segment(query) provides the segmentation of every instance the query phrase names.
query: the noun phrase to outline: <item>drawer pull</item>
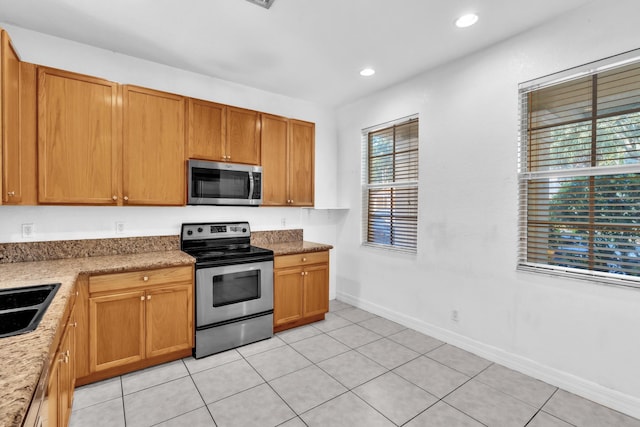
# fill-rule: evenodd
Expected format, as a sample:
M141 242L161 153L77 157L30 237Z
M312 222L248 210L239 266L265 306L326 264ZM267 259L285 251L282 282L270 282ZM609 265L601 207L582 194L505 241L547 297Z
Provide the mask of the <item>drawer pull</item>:
M149 279L149 277L148 276L144 276L143 279L143 281L147 282Z
M306 256L305 258L304 256L302 259L302 262L306 262L307 260Z
M142 295L140 298L141 301L144 301L145 299L144 295L143 297Z
M150 300L151 299L151 295L147 295L147 300Z

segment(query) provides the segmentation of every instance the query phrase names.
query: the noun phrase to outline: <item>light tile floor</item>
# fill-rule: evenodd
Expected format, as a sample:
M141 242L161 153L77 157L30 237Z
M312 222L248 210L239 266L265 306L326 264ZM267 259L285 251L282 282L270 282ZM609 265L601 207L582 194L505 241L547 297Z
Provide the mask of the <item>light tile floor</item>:
M332 426L360 427L391 426L426 427L473 427L477 426L516 427L567 427L571 426L616 427L640 427L640 421L489 361L383 318L333 299L324 321L280 333L270 339L198 360L187 358L78 388L76 392L70 425L74 427L169 426L207 427Z

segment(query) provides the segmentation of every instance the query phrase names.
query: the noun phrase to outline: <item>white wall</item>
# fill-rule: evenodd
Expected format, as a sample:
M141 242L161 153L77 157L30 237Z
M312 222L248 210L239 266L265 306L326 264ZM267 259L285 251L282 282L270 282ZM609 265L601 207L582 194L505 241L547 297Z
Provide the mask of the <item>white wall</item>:
M335 160L337 151L335 110L320 105L275 94L128 56L50 36L7 24L0 24L9 34L22 60L99 77L125 84L132 84L309 121L316 122L316 153L315 199L317 208L332 207L336 205L337 173ZM2 206L0 210L0 242L12 242L179 234L181 222L196 221L249 220L253 230L263 230L289 228L303 228L305 240L335 244L336 228L342 216L340 211L291 208L214 207L206 206L171 207L84 207L40 206L25 207ZM25 223L34 223L35 235L30 239L22 239L21 225ZM330 295L335 295L335 274L337 262L332 252L331 259L332 265ZM125 233L116 234L115 221L125 222Z
M637 24L640 5L636 0L600 1L481 52L436 69L338 110L338 173L342 188L341 201L352 206L338 232L338 297L549 382L640 418L640 290L617 288L582 281L564 280L517 272L517 173L518 83L639 47L640 28ZM419 112L420 122L420 202L418 255L410 256L361 247L361 211L361 129ZM451 310L459 311L459 322L451 321Z

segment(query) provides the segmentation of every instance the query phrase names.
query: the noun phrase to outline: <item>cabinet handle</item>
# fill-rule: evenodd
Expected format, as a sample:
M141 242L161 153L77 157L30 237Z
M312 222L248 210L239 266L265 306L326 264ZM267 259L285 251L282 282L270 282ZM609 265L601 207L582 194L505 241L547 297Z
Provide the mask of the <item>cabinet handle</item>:
M144 301L145 299L144 295L143 297L142 295L140 298L141 301Z
M143 281L147 282L149 279L149 277L148 276L144 276L143 279Z
M231 155L227 156L227 160L231 160L231 156L229 156Z
M291 202L292 205L294 202L294 200L289 201Z
M307 260L306 256L305 258L304 256L302 259L302 262L306 262Z
M112 198L112 200L117 201L118 197L119 196L113 195Z
M76 320L72 325L73 327L77 327L78 323Z
M128 196L125 196L123 197L124 201L128 201L129 200Z
M147 300L150 300L151 299L151 295L147 295Z
M6 194L10 197L11 197L15 196L15 192L14 191L10 191Z
M308 274L308 272L305 272L305 276L309 275Z
M305 272L301 272L301 276L304 276L305 274Z

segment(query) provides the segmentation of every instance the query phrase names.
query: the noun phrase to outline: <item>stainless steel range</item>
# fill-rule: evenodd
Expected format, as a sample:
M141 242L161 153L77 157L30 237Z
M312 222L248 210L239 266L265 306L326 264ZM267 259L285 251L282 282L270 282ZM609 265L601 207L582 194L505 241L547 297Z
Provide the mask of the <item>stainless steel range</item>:
M182 224L181 237L181 249L196 258L195 277L196 334L194 356L199 358L260 340L273 337L273 251L250 245L250 228L248 222L229 222L227 223L194 223Z

